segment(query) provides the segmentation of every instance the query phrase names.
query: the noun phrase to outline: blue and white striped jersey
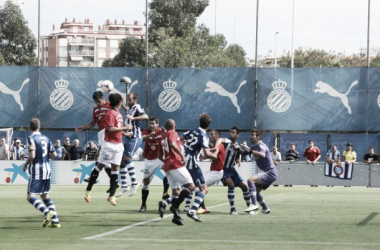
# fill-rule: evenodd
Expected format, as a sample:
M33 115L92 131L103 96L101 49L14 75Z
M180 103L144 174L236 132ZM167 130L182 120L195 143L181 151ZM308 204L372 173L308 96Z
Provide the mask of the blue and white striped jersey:
M229 139L224 139L223 143L225 147L226 156L225 157L224 170L233 169L236 164L235 162L236 160L239 156L239 148L241 148L239 144L237 143L234 145L238 146L238 149L235 149L231 140Z
M199 156L203 148L209 148L209 140L205 131L205 130L199 127L199 128L191 130L183 134L183 136L186 140L184 146L185 152L185 156L187 160L186 167L189 169L198 168L199 166L198 162L199 160Z
M30 136L28 138L28 146L29 152L35 151L35 157L32 162L28 167L28 172L31 179L36 179L45 180L50 179L51 175L51 171L49 163L49 157L50 153L55 152L54 146L50 139L43 135L39 132L35 132Z
M125 125L129 125L130 123L133 127L133 129L132 130L128 130L125 132L131 132L133 133L133 137L137 137L140 138L142 137L141 132L141 121L133 120L133 121L130 119L125 119ZM146 114L144 110L140 105L141 104L136 104L132 106L131 106L126 113L128 115L135 117L142 116L140 115Z

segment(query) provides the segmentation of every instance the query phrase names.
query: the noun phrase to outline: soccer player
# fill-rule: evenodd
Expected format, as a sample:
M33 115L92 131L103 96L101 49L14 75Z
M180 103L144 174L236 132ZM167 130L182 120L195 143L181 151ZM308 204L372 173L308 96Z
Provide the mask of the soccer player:
M142 119L147 121L148 117L144 110L137 102L137 94L133 93L129 93L127 96L127 102L128 108L126 117L125 121L125 125L132 125L132 129L122 133L126 136L126 142L124 145L124 154L123 161L120 167L121 188L117 196L118 197L124 194L128 190L127 181L127 174L128 172L131 179L132 185L129 196L133 196L136 192L139 184L136 179L134 165L132 161L132 157L140 146L142 141L141 138L141 130L140 128Z
M204 179L205 177L207 187L209 187L213 185L217 182L221 180L223 176L223 170L225 158L225 149L223 144L219 144L217 155L217 159L213 160L210 167L210 171L209 171L204 174ZM215 129L210 131L210 141L211 141L210 145L211 147L210 151L214 152L217 150L215 149L216 143L220 137L220 131ZM209 212L206 207L204 201L203 201L200 206L202 206L197 210L197 214L204 214ZM188 203L189 198L185 201Z
M185 147L186 166L193 180L198 186L195 192L195 199L190 209L187 214L187 216L198 222L202 222L202 220L198 217L196 212L198 209L208 191L206 181L204 177L198 161L201 151L203 151L204 157L212 159L217 159L217 150L213 154L209 148L209 141L206 132L211 122L211 118L207 113L202 113L199 118L200 127L196 129L191 130L185 133L181 136L181 140L185 140L184 149Z
M266 204L262 195L261 196L261 191L266 189L277 179L278 173L273 162L270 151L267 146L261 140L261 132L256 130L252 130L250 134L250 140L254 145L249 151L254 155L256 163L258 167L262 172L252 176L248 179L248 183L252 204L244 211L246 212L257 211L258 209L257 202L259 202L262 208L262 213L266 214L270 214L270 209Z
M91 129L97 124L99 129L98 136L98 145L99 149L95 159L97 160L99 154L101 150L101 147L104 141L105 131L105 127L102 121L110 107L110 102L106 101L101 91L97 91L93 93L93 99L96 105L93 109L91 122L86 125L78 126L74 131L79 132L85 130ZM96 160L95 166L92 172L90 178L83 180L86 182L88 182L87 191L91 192L92 186L96 183L99 173L102 169L97 168L98 162ZM111 179L111 165L106 165L105 171ZM91 196L85 197L86 202L90 202Z
M149 120L149 128L142 131L142 139L145 143L144 150L145 163L144 172L144 177L143 182L144 186L142 188L142 204L139 211L141 212L145 212L147 208L146 203L149 193L149 185L153 177L155 170L162 167L163 163L158 157L159 150L161 150L161 141L162 135L164 131L163 129L158 127L159 125L159 119L155 117L151 117Z
M122 141L123 130L131 129L131 125L128 125L122 128L123 122L123 118L119 111L122 104L122 98L120 94L114 93L109 96L109 98L111 109L108 110L107 113L103 119L103 121L105 128L105 138L102 151L101 151L98 159L99 163L97 167L102 168L107 164L111 164L111 168L110 189L109 196L107 200L111 205L116 206L117 204L116 199L114 195L116 191L118 180L118 168L122 159L123 155L124 147Z
M237 142L237 139L239 135L239 129L236 127L231 127L229 134L229 139L224 138L220 140L224 143L226 153L224 167L224 171L222 181L224 185L228 187L228 198L231 206L230 213L232 215L238 215L235 205L235 188L236 186L240 187L243 193L243 196L248 208L251 204L249 191L247 186L244 182L244 180L238 173L235 168L235 166L240 164L239 156L243 151L240 146ZM215 147L219 147L219 142L217 142Z
M184 225L181 216L180 218L179 207L183 200L187 198L194 189L195 187L190 174L185 166L186 160L181 150L181 142L176 131L175 132L176 125L174 120L168 119L165 124L165 128L167 132L163 136L162 140L163 146L162 144L163 150L159 150L159 157L164 163L164 170L166 174L169 184L172 190L172 206L169 208L174 215L172 222L177 225ZM159 209L160 217L162 218L165 210L165 206L164 202L160 201L159 204ZM181 191L181 186L183 188Z
M31 136L28 137L28 142L29 156L23 167L24 173L27 169L30 176L28 186L27 201L44 214L43 227L47 227L49 225L50 227L59 228L60 224L54 203L49 197L50 187L51 169L49 163L49 156L56 157L56 153L54 148L54 144L50 141L50 139L40 133L40 122L37 118L33 118L30 123ZM39 195L43 202L41 202L35 195Z

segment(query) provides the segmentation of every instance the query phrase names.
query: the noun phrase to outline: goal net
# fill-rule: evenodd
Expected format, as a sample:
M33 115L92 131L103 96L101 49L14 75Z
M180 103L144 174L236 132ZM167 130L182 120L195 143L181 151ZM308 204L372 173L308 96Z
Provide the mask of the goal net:
M1 129L0 130L0 139L3 138L5 138L7 144L10 145L13 133L13 128L3 128Z

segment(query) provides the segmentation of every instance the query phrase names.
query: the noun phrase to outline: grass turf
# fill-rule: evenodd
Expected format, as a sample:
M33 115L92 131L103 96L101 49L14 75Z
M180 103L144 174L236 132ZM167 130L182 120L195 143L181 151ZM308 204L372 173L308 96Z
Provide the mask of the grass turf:
M223 187L211 187L206 199L206 204L212 212L206 215L202 215L203 223L197 223L182 213L186 227L180 227L171 223L171 217L155 221L149 221L158 218L157 205L162 193L162 187L151 187L148 202L148 211L139 214L141 189L131 198L126 194L118 199L118 204L115 208L106 201L106 186L94 186L91 203L84 203L84 187L72 186L52 186L51 197L57 208L62 227L58 229L41 227L43 215L26 201L26 186L0 186L0 249L40 249L44 248L57 249L186 249L297 249L380 249L380 240L379 189L333 187L335 188L320 187L316 188L306 187L271 187L263 193L267 203L271 210L270 214L249 215L244 213L245 205L241 190L237 188L234 195L239 216L233 216L228 213L230 209L227 198L227 189ZM125 229L108 235L86 240L85 238L113 231L121 228ZM168 208L166 215L171 215Z

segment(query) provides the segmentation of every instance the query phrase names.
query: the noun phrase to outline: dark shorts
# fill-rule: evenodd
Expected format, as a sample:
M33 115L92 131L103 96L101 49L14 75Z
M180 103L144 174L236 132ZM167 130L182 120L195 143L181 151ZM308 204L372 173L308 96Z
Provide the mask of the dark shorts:
M232 169L224 169L224 175L223 173L222 183L226 186L225 180L229 178L233 181L234 185L237 186L242 182L244 181L244 180L234 168L230 168Z
M188 169L188 170L192 178L195 185L200 184L200 185L204 185L206 182L202 172L200 168L198 167L190 169Z
M40 195L45 194L50 192L50 179L44 180L29 179L28 188L28 194L36 194Z
M265 190L275 181L276 181L278 173L276 172L278 171L267 171L269 172L264 172L258 173L258 177L260 178L261 182L260 186L259 184L258 186Z
M136 152L139 148L142 142L141 138L135 137L126 137L126 143L124 143L124 156L127 156L132 157Z

